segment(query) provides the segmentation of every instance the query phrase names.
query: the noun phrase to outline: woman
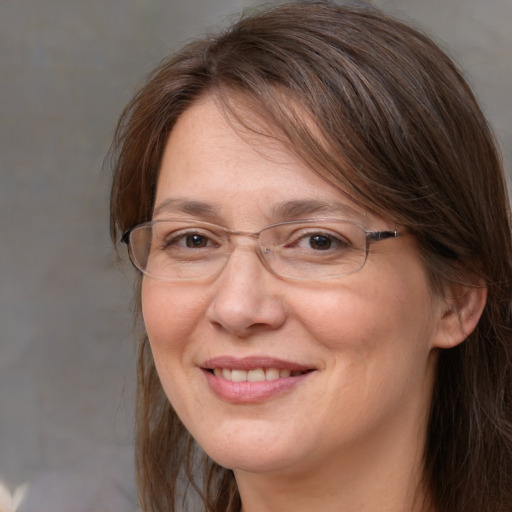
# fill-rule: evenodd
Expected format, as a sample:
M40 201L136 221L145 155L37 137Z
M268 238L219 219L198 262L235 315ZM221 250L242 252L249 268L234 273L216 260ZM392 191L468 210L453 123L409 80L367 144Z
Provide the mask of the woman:
M132 262L141 272L138 291L145 332L140 345L137 447L138 482L144 511L184 510L188 486L197 490L207 511L271 511L275 510L480 512L512 510L511 292L512 256L508 206L500 160L490 130L472 94L455 66L427 37L372 9L343 8L326 1L284 5L243 19L225 33L194 42L159 67L124 111L117 133L115 174L112 192L112 238L128 243Z

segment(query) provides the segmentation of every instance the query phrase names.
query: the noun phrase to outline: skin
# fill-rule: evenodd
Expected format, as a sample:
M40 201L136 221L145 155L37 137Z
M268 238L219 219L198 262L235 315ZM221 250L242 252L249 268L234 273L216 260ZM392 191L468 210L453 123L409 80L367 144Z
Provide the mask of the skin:
M479 297L466 316L464 302L455 315L453 301L432 294L413 239L404 232L402 237L372 244L365 266L355 274L323 282L296 282L276 277L262 265L250 243L241 243L217 278L198 282L168 283L145 277L142 286L143 315L158 372L166 393L182 421L205 451L218 463L234 470L245 512L283 510L362 511L412 512L428 499L421 486L421 459L438 348L458 344L474 325L485 298ZM303 214L304 218L331 216L355 221L372 231L398 228L361 210L343 192L323 180L272 138L233 129L210 96L190 107L178 121L169 138L161 166L155 202L155 218L180 217L217 223L232 229L257 232L267 225L289 219L274 216L273 206L290 200L311 200L342 205L340 211ZM201 367L210 357L274 357L315 369L296 386L256 403L228 403L213 392ZM185 211L175 199L208 203L212 211Z

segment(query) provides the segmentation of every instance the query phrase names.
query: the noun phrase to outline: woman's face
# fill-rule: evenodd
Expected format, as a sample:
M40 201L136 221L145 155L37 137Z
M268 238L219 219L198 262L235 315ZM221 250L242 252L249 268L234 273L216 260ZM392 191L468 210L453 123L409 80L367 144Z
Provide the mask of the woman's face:
M325 281L289 281L272 274L262 265L251 243L240 243L217 278L198 282L164 282L144 277L142 289L143 314L156 366L167 396L190 433L216 462L240 472L295 472L325 465L356 464L395 445L404 451L421 451L432 386L435 355L442 315L442 301L431 294L423 267L411 237L406 235L371 244L366 264L358 273ZM330 217L354 221L373 231L396 228L362 210L338 189L321 179L275 140L252 133L234 131L212 99L206 99L189 108L178 121L169 138L161 166L155 201L155 219L180 218L212 222L235 230L257 232L268 225L293 218ZM250 378L257 382L233 382Z

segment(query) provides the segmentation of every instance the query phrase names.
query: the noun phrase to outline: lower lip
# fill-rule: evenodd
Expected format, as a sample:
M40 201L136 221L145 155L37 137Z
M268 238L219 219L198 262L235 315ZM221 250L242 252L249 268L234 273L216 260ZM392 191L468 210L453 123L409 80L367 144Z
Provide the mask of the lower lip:
M256 382L235 382L216 376L211 371L203 370L205 376L209 386L214 393L222 400L230 403L243 404L260 403L266 401L290 390L304 381L312 372L308 372L297 376L277 379L270 381L265 380Z

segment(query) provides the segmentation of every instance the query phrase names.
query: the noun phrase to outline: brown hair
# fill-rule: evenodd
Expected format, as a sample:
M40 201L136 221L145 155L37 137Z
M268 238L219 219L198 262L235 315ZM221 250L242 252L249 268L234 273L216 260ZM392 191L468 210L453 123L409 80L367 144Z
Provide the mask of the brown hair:
M434 290L440 292L442 284L484 282L488 288L488 301L476 330L460 346L440 352L424 456L425 482L437 512L504 512L512 510L512 249L508 204L501 163L491 131L468 85L450 59L425 35L371 8L347 8L328 2L305 2L284 5L243 18L225 32L194 42L159 66L123 112L114 143L115 173L111 199L111 232L115 241L119 233L151 218L160 162L167 139L178 117L201 96L212 93L224 108L255 130L265 126L318 173L345 190L364 207L407 228L416 237ZM147 338L141 339L139 359L137 450L138 483L144 511L183 510L176 500L185 486L192 485L201 494L207 511L239 510L240 500L232 472L202 455L172 409L158 381ZM203 467L202 485L197 484L194 475ZM243 120L247 107L253 114L251 122Z

